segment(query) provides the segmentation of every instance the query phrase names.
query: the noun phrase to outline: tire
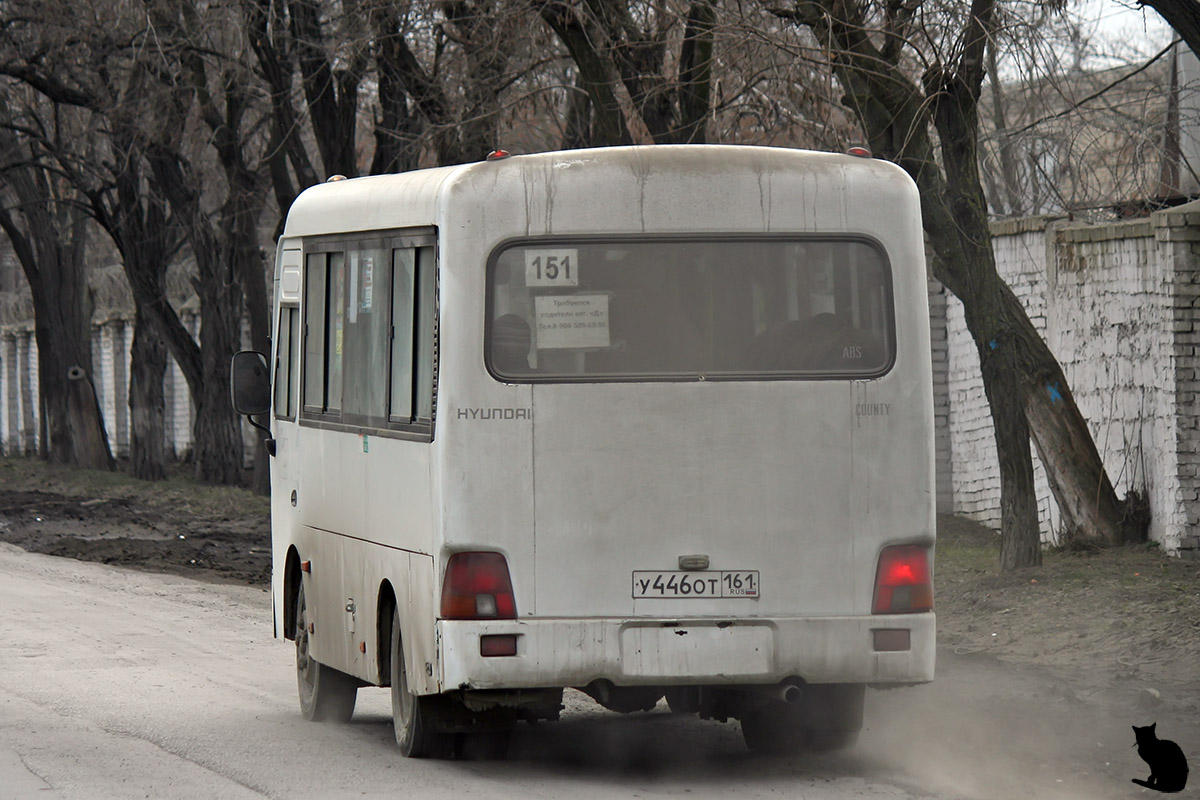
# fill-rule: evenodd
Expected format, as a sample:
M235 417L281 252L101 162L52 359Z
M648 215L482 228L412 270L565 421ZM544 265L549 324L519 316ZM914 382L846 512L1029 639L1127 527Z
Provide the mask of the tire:
M296 658L298 691L302 716L311 721L345 723L351 719L356 702L358 681L349 675L322 664L309 655L310 636L304 587L301 581L296 600Z
M663 696L663 688L657 687L632 686L634 687L609 687L607 694L589 694L602 706L611 711L625 714L652 710Z
M454 736L436 733L436 713L430 698L416 695L410 691L404 659L399 613L393 610L390 649L390 676L394 731L397 744L404 757L423 758L447 755L453 750Z
M785 755L804 751L808 737L808 730L803 717L797 708L780 705L745 713L741 719L741 727L744 741L751 752L763 755Z
M676 686L665 689L665 698L670 711L675 714L686 714L697 713L700 709L700 688L693 686Z
M804 696L798 704L790 705L778 703L757 708L744 714L741 719L743 737L751 752L770 755L783 755L801 752L824 752L852 747L856 742L862 725L865 687L851 684L813 685L805 687Z

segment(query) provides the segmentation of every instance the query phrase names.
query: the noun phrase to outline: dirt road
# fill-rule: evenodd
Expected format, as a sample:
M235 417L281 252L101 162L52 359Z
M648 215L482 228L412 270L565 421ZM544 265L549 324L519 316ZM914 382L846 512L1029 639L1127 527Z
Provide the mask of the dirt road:
M290 797L412 796L421 797L711 797L878 798L1132 797L1142 791L1128 780L1146 772L1133 749L1130 726L1156 720L1191 753L1200 753L1195 714L1169 707L1176 697L1142 713L1126 696L1080 696L1076 683L1046 672L1016 668L982 658L943 657L937 682L928 687L869 694L867 728L857 750L830 756L763 759L747 754L735 723L722 724L672 716L664 710L624 717L597 709L581 696L572 696L562 722L519 729L508 761L421 761L401 759L393 744L387 692L366 689L350 726L308 724L298 716L290 646L271 637L269 595L260 587L210 583L34 554L0 543L0 785L8 797Z

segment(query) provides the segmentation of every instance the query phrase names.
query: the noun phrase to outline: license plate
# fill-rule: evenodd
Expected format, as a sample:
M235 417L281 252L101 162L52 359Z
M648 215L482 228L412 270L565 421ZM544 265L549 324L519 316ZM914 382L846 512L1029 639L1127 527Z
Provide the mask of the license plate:
M759 572L755 570L743 571L634 571L632 575L632 595L634 599L652 598L690 599L697 598L758 598L760 594Z

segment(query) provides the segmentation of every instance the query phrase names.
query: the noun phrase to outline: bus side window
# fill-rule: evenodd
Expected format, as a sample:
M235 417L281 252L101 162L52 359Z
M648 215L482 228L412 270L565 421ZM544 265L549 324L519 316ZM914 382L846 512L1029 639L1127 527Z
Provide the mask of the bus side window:
M438 348L436 323L437 315L437 294L435 252L433 247L418 247L417 252L417 283L416 287L417 311L415 352L416 356L415 416L418 420L432 421L436 383L435 372Z
M327 261L329 253L319 252L307 255L305 272L304 303L303 372L304 377L303 396L303 405L306 412L322 413L325 408L325 340Z
M299 309L294 306L281 306L277 337L278 341L276 365L274 407L276 418L292 420L296 418L296 392L294 386L294 377L296 373L297 338L299 319Z
M414 293L416 282L416 250L411 248L393 250L392 258L391 343L391 368L389 418L391 422L410 423L413 417L413 349L416 331L414 325Z
M346 314L345 291L345 257L343 253L335 252L329 255L327 293L328 303L326 309L325 332L325 410L331 412L340 412L342 405L343 383L343 358L345 343L345 320Z
M388 419L388 338L391 322L386 300L389 295L390 251L378 240L362 240L348 245L345 260L345 302L341 354L342 370L341 421L346 424L376 428L385 427Z
M304 390L303 399L305 411L317 413L339 412L341 408L345 312L344 291L344 254L340 252L318 252L307 256L305 292Z

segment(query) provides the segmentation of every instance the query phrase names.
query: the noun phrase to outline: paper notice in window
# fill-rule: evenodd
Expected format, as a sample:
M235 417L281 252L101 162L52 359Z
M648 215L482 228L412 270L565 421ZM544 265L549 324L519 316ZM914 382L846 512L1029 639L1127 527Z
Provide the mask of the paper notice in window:
M536 345L538 349L584 348L601 348L610 346L608 303L610 297L606 294L588 295L551 295L535 297L536 333Z

